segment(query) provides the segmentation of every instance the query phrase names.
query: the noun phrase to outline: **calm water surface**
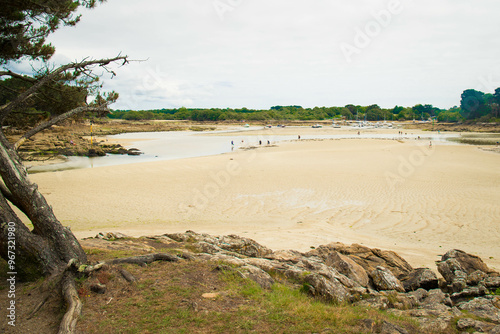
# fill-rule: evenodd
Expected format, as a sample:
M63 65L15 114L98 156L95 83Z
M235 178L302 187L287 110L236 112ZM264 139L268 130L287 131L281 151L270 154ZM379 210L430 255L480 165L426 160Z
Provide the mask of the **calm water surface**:
M176 132L160 132L126 133L107 137L116 140L127 140L126 148L136 148L145 153L139 156L117 155L108 155L104 157L69 157L66 162L49 165L33 167L29 169L30 173L88 168L126 164L179 159L214 155L226 153L245 147L262 145L278 143L297 139L297 135L279 135L274 131L268 135L256 135L253 130L261 130L263 127L254 127L243 130L206 132L200 133L184 131ZM393 134L367 133L357 134L355 130L332 135L301 135L301 140L320 139L347 139L352 138L375 139L388 139L403 138ZM430 133L428 139L440 144L453 144L445 140L454 135L444 134L434 134ZM403 137L409 139L417 139L417 135L408 134ZM297 133L300 133L301 128L297 127Z

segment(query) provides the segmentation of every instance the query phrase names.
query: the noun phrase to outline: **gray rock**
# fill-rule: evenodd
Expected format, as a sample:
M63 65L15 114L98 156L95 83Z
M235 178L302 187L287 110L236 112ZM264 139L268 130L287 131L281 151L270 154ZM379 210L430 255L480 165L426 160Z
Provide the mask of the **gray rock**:
M360 285L364 287L368 287L370 281L368 275L362 266L358 264L353 260L347 256L341 254L335 251L327 254L325 260L325 264L334 268L342 274L346 276L350 279L356 282Z
M277 271L281 268L281 263L277 261L273 260L258 258L246 258L248 259L244 259L245 263L258 267L263 270L267 272Z
M445 261L449 259L454 259L458 261L463 269L468 275L478 270L487 273L492 273L495 271L490 270L486 264L482 260L482 259L477 256L469 254L463 251L454 249L456 250L451 250L442 256L442 261Z
M221 253L217 253L219 254L215 254L211 257L210 261L217 262L222 262L230 265L237 266L242 266L246 264L246 262L242 259L232 256Z
M420 288L421 289L418 289L409 293L409 294L414 296L419 303L423 301L428 295L428 291Z
M462 303L457 306L461 310L465 310L477 316L495 323L500 325L500 296L488 296L484 297L479 297L467 302Z
M474 297L479 297L488 294L488 289L481 285L480 286L472 287L467 287L463 290L452 294L451 297L454 300L465 298Z
M198 241L194 246L198 251L209 254L214 254L223 251L221 248L211 243L208 243L204 241Z
M496 325L489 323L485 322L468 318L458 319L457 326L456 324L457 329L465 331L468 330L473 330L484 333L488 332L493 329Z
M467 285L472 286L478 285L481 281L482 281L489 277L488 276L487 274L481 271L477 270L472 273L469 274L467 278Z
M439 272L445 279L448 285L448 289L452 292L459 292L464 289L467 285L467 273L461 265L459 261L454 258L449 258L443 261L437 263L437 268Z
M178 242L198 242L202 241L206 242L210 244L216 244L216 237L206 234L200 234L190 230L189 230L184 233L163 234L166 236Z
M252 239L241 237L234 235L230 235L228 236L224 236L218 239L217 245L223 249L238 253L246 256L253 257L264 257L267 255L272 253L272 250L268 248L261 245Z
M370 333L374 333L375 331L376 323L374 320L370 319L363 319L359 321L360 327L362 327L364 331Z
M438 289L434 289L429 291L427 297L423 300L423 304L426 305L432 305L441 304L445 305L452 306L452 303L448 295L443 292L442 290Z
M495 277L491 276L489 277L488 277L483 281L482 282L486 288L493 289L500 288L500 277Z
M438 279L435 273L431 270L427 268L418 268L413 271L406 276L400 279L406 291L414 291L421 288L427 290L435 289L438 288Z
M359 301L354 303L354 305L362 307L367 307L382 310L387 310L389 307L389 303L390 305L389 299L385 296L378 294L380 295L373 295L369 298L363 299Z
M392 274L393 273L386 268L379 266L369 274L375 286L379 290L394 290L400 292L404 292L405 290L403 284Z
M359 285L350 279L346 276L339 273L336 269L326 265L322 262L320 258L315 257L311 257L307 259L304 259L295 266L304 269L304 271L311 271L319 274L329 279L336 279L346 287L351 288Z
M378 266L382 266L390 270L396 276L404 275L410 273L413 269L409 263L397 254L395 252L369 248L358 244L346 245L342 243L333 243L320 246L316 249L305 254L318 255L325 258L333 251L337 252L348 257L364 268L367 273L372 272Z
M489 331L489 334L500 334L500 325L498 325L496 326Z
M304 282L310 285L313 289L311 291L313 295L329 300L339 303L349 301L350 295L348 291L338 280L334 279L327 279L321 275L315 274L310 274L304 277Z
M397 325L384 321L381 328L380 333L381 334L408 334L408 331L405 329Z
M267 289L271 288L271 287L274 283L274 279L266 272L259 268L251 265L245 265L245 266L238 268L238 270L242 275L243 277L248 278L254 281L262 287L262 288Z
M297 263L304 257L303 254L297 251L291 250L278 250L280 251L275 251L267 255L266 256L267 259L280 261L282 262L286 262Z

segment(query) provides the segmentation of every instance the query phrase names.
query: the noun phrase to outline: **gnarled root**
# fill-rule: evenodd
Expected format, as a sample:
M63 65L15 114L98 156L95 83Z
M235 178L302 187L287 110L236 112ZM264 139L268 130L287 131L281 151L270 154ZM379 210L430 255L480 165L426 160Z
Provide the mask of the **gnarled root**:
M62 282L62 291L63 297L68 306L67 305L67 310L60 324L58 334L67 334L74 333L78 319L81 313L82 308L82 304L78 295L75 284L75 280L73 274L67 271L64 275Z

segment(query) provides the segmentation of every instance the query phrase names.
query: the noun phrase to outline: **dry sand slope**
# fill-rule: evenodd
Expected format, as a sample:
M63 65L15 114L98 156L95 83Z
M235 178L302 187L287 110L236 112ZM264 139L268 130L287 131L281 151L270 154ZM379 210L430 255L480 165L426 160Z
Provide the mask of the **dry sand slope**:
M452 248L457 248L479 255L492 267L500 270L500 154L484 152L472 146L440 145L430 149L427 141L406 141L363 139L344 139L340 140L303 141L209 157L38 174L32 176L53 207L60 220L71 227L78 237L94 236L97 232L118 231L137 236L191 230L217 234L236 234L252 238L272 248L307 250L311 247L331 242L360 243L372 247L394 250L404 257L414 266L431 266L440 254Z

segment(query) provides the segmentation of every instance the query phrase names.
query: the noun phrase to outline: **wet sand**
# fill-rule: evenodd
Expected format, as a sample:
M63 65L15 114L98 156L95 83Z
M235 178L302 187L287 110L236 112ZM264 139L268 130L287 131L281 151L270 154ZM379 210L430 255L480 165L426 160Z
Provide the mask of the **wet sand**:
M134 236L179 232L190 230L215 234L236 234L254 239L272 249L296 249L302 251L331 242L358 243L368 246L396 251L415 267L426 266L433 268L438 256L451 249L456 248L481 256L490 267L500 270L500 154L481 150L474 146L456 145L434 145L430 149L428 140L341 139L286 142L273 147L262 147L215 156L36 174L32 176L64 225L69 225L78 238L93 236L99 232L117 231ZM396 136L399 130L371 130L388 131ZM281 129L291 133L297 129ZM425 132L422 137L433 134ZM326 132L332 129L318 129Z

